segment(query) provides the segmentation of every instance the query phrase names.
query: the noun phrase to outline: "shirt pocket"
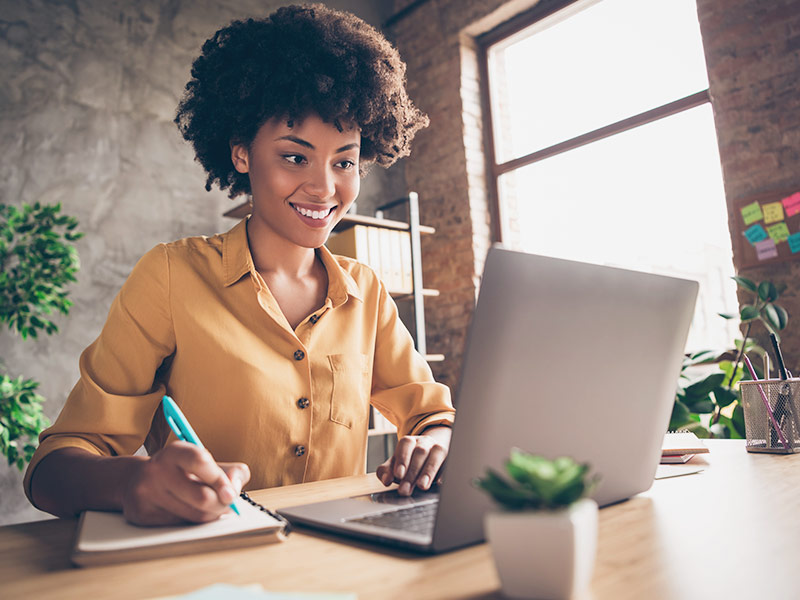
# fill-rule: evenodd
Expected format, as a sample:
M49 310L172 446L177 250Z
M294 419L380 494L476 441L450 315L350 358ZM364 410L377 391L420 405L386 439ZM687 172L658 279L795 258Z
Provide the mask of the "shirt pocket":
M369 370L369 356L362 354L337 354L328 356L331 368L333 381L331 403L330 420L347 427L351 428L356 421L363 420L366 413L368 404Z

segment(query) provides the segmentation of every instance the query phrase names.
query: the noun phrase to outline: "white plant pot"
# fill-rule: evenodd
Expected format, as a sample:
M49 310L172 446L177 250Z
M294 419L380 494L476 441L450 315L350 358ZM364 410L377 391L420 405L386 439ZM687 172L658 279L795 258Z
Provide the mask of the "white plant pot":
M592 499L582 499L566 509L553 511L489 511L484 518L485 533L491 548L504 595L514 598L532 598L544 600L566 599L585 590L589 586L595 562L598 532L598 506Z

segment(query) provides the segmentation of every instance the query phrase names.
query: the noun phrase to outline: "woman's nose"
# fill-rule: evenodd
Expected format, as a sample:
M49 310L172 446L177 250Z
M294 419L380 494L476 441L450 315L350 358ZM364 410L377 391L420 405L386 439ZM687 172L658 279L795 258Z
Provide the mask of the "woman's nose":
M305 187L307 193L316 197L323 199L329 199L335 194L335 180L331 169L325 165L320 167L309 170L309 178Z

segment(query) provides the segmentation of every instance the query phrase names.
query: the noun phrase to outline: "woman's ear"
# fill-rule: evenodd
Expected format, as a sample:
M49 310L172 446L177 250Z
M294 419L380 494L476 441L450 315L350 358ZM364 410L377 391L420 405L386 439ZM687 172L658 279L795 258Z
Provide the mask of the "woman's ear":
M244 144L231 142L230 146L231 148L231 160L237 172L242 173L249 173L249 154L247 148Z

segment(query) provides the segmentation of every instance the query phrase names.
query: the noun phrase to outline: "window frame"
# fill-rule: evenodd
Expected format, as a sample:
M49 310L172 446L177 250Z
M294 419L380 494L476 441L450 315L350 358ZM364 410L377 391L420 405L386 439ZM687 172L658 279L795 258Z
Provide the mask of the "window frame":
M541 0L536 6L476 38L479 73L479 85L483 117L484 145L487 167L487 193L494 220L492 231L494 241L503 243L503 225L506 221L500 198L498 181L501 175L591 143L711 102L709 88L566 140L550 146L498 164L495 143L495 136L491 97L488 55L491 47L529 27L561 11L566 11L572 7L574 11L564 15L564 19L585 8L588 4L603 0Z

